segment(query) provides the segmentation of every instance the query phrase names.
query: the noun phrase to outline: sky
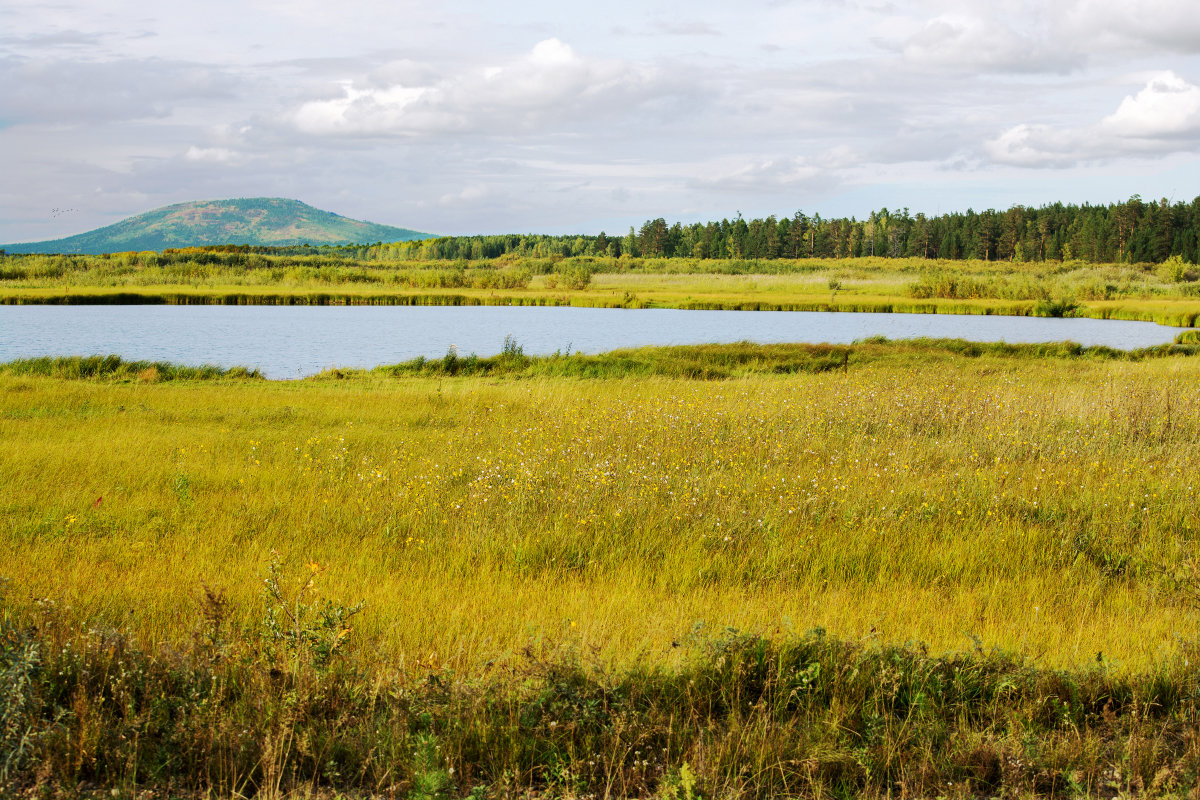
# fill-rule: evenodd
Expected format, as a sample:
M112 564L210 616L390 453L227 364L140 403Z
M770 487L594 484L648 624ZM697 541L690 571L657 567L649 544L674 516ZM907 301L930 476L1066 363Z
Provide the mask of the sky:
M651 217L685 222L804 213L861 218L882 207L930 214L1062 202L1107 204L1132 197L1189 201L1200 194L1200 17L1192 0L895 0L775 0L571 3L542 1L274 0L0 0L0 242L34 241L72 235L171 203L231 197L282 196L351 217L443 234L514 232L621 233Z

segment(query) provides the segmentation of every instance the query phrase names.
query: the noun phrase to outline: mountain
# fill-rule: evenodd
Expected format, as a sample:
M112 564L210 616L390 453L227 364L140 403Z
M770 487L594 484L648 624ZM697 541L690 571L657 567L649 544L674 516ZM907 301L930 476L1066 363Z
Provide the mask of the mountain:
M245 198L225 200L196 201L167 206L88 232L56 240L0 246L7 253L96 254L129 251L150 251L193 246L228 244L271 246L359 244L433 238L432 234L352 219L315 208L298 201L279 198Z

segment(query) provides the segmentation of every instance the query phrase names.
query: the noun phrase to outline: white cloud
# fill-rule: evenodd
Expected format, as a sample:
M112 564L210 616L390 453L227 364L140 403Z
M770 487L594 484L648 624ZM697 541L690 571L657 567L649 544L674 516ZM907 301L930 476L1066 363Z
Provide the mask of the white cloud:
M1167 71L1152 77L1144 88L1134 96L1126 96L1115 113L1101 121L1101 129L1119 137L1132 138L1150 138L1193 137L1200 133L1200 87L1192 84L1173 72Z
M628 62L585 58L561 40L550 38L537 43L527 54L503 64L475 69L426 85L412 85L399 81L381 86L350 80L341 82L341 96L305 102L290 117L298 130L315 135L409 135L488 130L501 133L511 129L528 130L553 121L578 120L625 109L657 95L670 94L675 90L655 68ZM421 74L419 65L405 64L403 71L411 75Z
M984 144L984 151L994 162L1023 167L1064 167L1086 162L1124 157L1159 156L1182 151L1200 151L1200 88L1171 71L1154 74L1136 95L1126 96L1115 112L1090 126L1075 127L1023 124L1012 127Z
M184 156L186 160L196 162L205 162L221 164L231 164L243 160L241 154L227 148L217 147L204 148L193 145L188 148Z
M311 101L302 105L294 114L294 123L299 130L308 133L322 135L345 133L360 134L375 134L403 131L406 122L412 123L414 117L405 110L432 90L426 87L409 87L395 85L384 88L355 88L352 81L342 81L343 96L331 99Z
M995 138L985 143L984 150L991 160L998 163L1022 167L1038 167L1042 166L1061 167L1071 166L1082 160L1099 157L1099 153L1084 154L1087 143L1081 130L1057 129L1044 125L1020 124L1005 131Z
M445 194L439 199L439 203L444 206L453 206L474 203L483 199L487 198L490 194L486 185L480 183L476 183L465 187L459 192Z
M749 162L732 170L714 176L697 178L693 183L699 187L741 192L775 191L807 186L828 181L828 173L826 168L802 157L786 157Z
M1083 58L1061 42L1047 37L1044 32L1016 30L992 12L977 15L958 13L938 16L928 20L919 31L907 38L900 47L904 58L913 63L932 67L1024 73L1049 72L1066 72L1080 65Z
M874 40L885 49L901 53L908 63L942 69L1027 74L1073 72L1091 63L1110 62L1114 57L1161 56L1164 50L1200 55L1200 18L1194 0L1057 0L1051 3L1034 0L915 0L905 9L892 7L891 24Z
M1096 52L1107 52L1113 47L1135 50L1150 55L1161 55L1163 48L1185 53L1200 54L1200 18L1194 0L1074 0L1054 4L1056 34L1069 33L1084 46Z

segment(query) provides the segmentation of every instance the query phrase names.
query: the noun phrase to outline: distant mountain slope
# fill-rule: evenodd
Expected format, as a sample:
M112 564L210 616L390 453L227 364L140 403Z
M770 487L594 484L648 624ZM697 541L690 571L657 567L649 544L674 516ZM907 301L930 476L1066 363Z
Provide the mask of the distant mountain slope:
M279 198L246 198L188 202L160 208L111 225L73 236L49 241L0 245L7 253L49 253L94 254L128 251L156 251L168 248L226 244L273 246L375 243L431 238L431 234L352 219L314 208L299 201Z

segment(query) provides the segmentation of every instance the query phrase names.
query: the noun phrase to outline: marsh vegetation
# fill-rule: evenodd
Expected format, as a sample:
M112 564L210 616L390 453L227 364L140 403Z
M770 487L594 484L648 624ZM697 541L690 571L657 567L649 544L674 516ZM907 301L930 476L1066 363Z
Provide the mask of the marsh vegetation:
M2 775L13 786L49 793L95 787L228 795L316 791L408 796L615 795L682 797L1187 794L1197 778L1197 514L1200 384L1190 344L1129 355L1096 348L872 342L848 348L725 346L533 360L514 342L485 368L423 363L277 384L250 376L12 364L0 370L0 534L4 539ZM568 358L587 368L557 369Z
M476 260L395 260L384 247L379 253L338 250L312 254L284 252L278 249L197 248L156 253L128 253L99 256L0 255L0 303L156 303L191 304L566 305L596 307L776 310L817 310L1075 316L1147 320L1190 328L1200 314L1200 271L1177 255L1161 263L1094 263L1075 260L1034 262L892 258L717 259L611 256L507 256Z

